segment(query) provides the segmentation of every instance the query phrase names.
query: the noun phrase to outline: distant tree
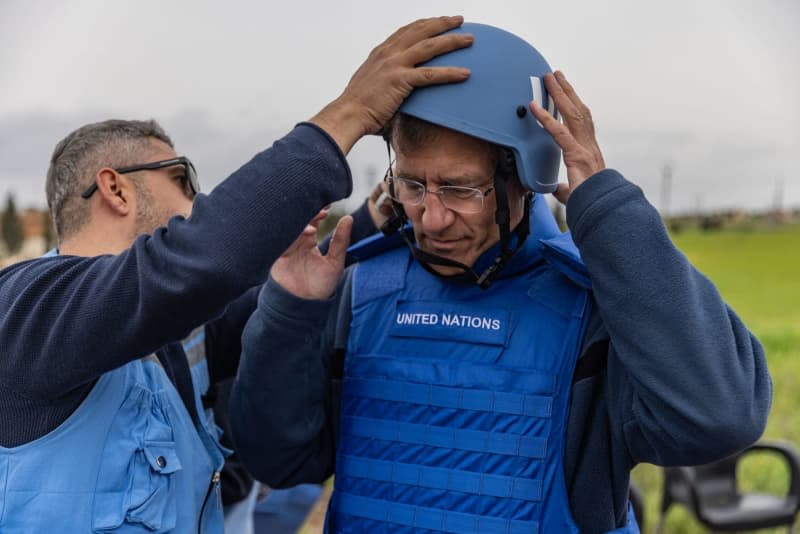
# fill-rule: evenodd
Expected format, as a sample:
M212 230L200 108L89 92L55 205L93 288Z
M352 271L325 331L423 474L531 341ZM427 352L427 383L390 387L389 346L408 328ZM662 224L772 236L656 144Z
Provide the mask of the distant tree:
M14 201L13 195L10 192L7 197L6 206L2 216L2 236L8 251L11 255L17 252L21 249L24 239L23 228Z
M682 232L685 228L685 221L675 218L673 219L667 219L667 226L671 234L675 234L676 235Z
M56 246L55 232L52 219L49 210L44 210L42 213L42 219L43 237L45 246L45 250L49 250Z
M720 215L712 214L703 215L700 219L699 226L701 231L706 232L714 231L722 229L724 223L724 219Z

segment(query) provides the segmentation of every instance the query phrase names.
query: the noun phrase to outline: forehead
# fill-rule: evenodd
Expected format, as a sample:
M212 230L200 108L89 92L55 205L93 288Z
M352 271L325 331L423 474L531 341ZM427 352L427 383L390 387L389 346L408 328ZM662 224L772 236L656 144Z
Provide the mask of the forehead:
M493 173L494 169L494 153L490 145L486 142L455 131L435 126L435 135L429 137L427 141L413 144L393 143L397 156L396 160L398 172L414 174L422 178L429 178L438 176L447 177L484 177Z

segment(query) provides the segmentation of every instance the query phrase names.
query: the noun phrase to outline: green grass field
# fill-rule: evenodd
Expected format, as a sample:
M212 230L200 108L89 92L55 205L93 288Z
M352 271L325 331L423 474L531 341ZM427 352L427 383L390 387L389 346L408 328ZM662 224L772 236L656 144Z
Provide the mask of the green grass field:
M714 282L725 299L739 314L764 345L774 385L772 409L764 438L787 440L800 447L800 224L773 227L765 225L711 232L687 231L672 235L677 245L695 265ZM781 461L769 455L754 455L743 462L739 474L743 488L784 494L788 487L788 473ZM641 464L634 472L634 478L646 494L646 518L645 533L653 533L659 517L662 477L660 468ZM668 512L664 531L669 534L701 533L706 531L681 507L675 506ZM787 529L767 529L758 533L783 532Z

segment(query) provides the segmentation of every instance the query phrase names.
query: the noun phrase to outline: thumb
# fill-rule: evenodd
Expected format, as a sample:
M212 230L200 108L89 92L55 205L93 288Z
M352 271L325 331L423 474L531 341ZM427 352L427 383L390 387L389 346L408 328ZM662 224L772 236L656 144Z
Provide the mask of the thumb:
M349 214L340 218L335 228L331 237L330 243L326 257L343 266L345 261L346 251L350 241L350 236L354 219Z

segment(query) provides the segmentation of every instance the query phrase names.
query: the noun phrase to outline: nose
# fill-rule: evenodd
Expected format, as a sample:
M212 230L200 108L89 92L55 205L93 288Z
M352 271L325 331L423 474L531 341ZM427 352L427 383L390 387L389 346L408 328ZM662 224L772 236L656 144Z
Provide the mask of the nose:
M426 232L436 233L448 227L453 222L454 218L453 211L444 206L439 195L430 191L425 196L421 221Z

